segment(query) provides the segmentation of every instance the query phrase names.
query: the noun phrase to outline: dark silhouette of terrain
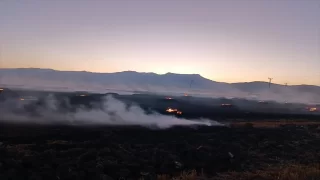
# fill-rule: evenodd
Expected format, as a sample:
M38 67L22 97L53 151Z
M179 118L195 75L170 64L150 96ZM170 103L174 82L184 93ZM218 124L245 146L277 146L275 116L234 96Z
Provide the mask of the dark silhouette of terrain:
M149 179L157 179L157 175L164 174L169 176L179 175L182 171L195 170L203 173L209 177L217 177L218 173L225 173L232 171L240 173L246 171L250 172L273 167L280 167L293 162L297 164L307 165L319 162L320 154L320 139L316 137L319 132L316 128L309 126L302 127L290 126L275 128L229 127L208 127L188 128L176 127L164 130L152 130L145 128L133 126L126 127L102 126L52 126L34 125L0 124L2 129L0 133L0 180L6 180L11 179L15 180L22 179L45 179L49 180L64 179L124 179L136 179L140 178ZM257 175L251 179L259 177Z
M21 69L0 69L0 77L3 79L1 83L13 87L36 89L52 89L64 91L76 91L80 89L89 89L92 91L104 92L108 89L127 91L159 92L166 93L182 93L186 92L204 96L220 96L247 97L279 100L277 101L311 102L320 103L320 87L309 85L288 85L272 84L270 89L267 82L230 83L218 82L207 79L198 74L180 74L168 73L161 75L153 73L141 73L133 71L128 71L113 73L97 73L82 71L58 71L50 69L23 68Z

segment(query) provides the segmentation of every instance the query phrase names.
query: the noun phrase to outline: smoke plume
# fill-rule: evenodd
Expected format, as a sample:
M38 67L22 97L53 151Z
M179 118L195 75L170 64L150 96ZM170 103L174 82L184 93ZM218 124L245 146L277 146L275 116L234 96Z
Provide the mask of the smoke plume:
M189 120L185 119L181 119L171 116L162 115L157 113L147 114L138 106L132 105L128 107L126 104L110 96L105 98L101 106L95 108L89 109L82 107L77 108L75 111L71 111L63 112L59 111L58 102L54 96L48 96L45 101L45 105L36 108L36 114L31 113L24 108L29 102L19 107L8 102L3 103L0 109L1 116L0 121L4 121L26 123L51 124L81 125L139 125L148 127L167 128L174 126L180 126L201 125L210 126L214 125L221 126L218 122L206 119Z

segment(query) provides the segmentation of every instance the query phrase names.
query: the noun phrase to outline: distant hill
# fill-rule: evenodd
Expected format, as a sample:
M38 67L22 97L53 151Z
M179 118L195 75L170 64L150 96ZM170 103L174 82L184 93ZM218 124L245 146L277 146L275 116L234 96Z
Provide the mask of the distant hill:
M179 74L169 73L163 74L147 73L143 73L132 71L128 71L112 73L97 73L82 71L60 71L49 69L27 68L19 68L17 69L0 69L0 84L8 86L24 88L51 89L70 90L85 90L98 91L113 90L138 91L161 92L168 92L172 93L177 92L183 93L184 92L214 96L252 97L253 98L257 97L265 99L270 99L288 101L294 100L299 101L303 100L320 102L320 86L304 85L287 86L276 84L272 84L269 90L267 82L230 83L218 82L207 79L198 74Z

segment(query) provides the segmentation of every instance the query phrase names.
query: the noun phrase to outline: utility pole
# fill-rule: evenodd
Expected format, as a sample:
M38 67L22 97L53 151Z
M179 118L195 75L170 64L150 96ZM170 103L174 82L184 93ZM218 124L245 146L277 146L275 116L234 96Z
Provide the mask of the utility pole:
M1 51L1 48L2 46L0 45L0 71L2 67L2 51ZM0 87L2 82L2 77L1 77L1 73L0 73ZM1 87L0 88L1 88Z
M274 79L269 77L268 76L269 82L269 88L270 90L271 82L271 81Z
M190 90L191 88L192 83L193 85L193 80L191 80L189 86Z
M288 89L287 86L288 88L288 83L285 83L285 84L286 89L285 87L286 91ZM287 91L286 95L288 93ZM288 101L284 102L287 103L287 102Z
M191 80L189 84L189 90L188 91L190 92L184 95L187 96L191 93L191 88L194 81L195 80Z

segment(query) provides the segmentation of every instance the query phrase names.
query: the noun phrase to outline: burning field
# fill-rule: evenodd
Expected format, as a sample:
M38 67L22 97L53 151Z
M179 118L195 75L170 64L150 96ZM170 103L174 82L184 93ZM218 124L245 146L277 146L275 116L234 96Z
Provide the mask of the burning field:
M0 138L0 180L19 179L46 179L50 180L75 179L97 179L101 180L122 179L156 179L160 180L179 179L215 179L219 180L232 179L279 179L283 180L300 179L319 179L320 139L320 120L317 112L318 106L310 105L304 105L250 102L242 100L210 99L197 99L193 97L165 97L153 95L136 95L124 96L113 94L113 98L95 94L56 94L52 96L43 95L36 97L32 94L12 93L14 101L5 100L1 105Z

